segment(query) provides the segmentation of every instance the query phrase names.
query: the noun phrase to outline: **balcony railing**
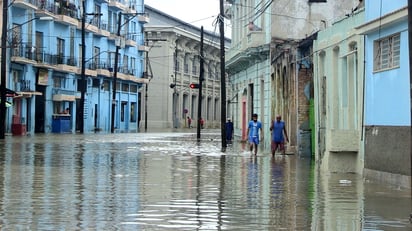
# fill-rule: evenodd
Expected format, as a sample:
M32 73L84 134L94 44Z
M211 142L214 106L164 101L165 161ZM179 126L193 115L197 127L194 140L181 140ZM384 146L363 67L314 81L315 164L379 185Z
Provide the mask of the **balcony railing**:
M113 70L113 65L108 64L105 62L100 62L96 65L96 69L100 69Z
M35 60L35 54L36 50L34 47L22 44L15 46L10 50L11 52L11 56L19 57L24 58L31 60Z
M61 55L49 54L44 52L42 48L35 48L31 46L22 44L19 45L14 47L10 50L11 52L11 57L18 57L23 58L34 61L38 63L48 64L51 65L55 65L62 64L72 66L77 66L77 59L73 57Z
M70 3L69 6L59 7L57 7L57 14L69 16L73 18L80 19L78 11L76 5Z
M35 5L41 10L47 11L54 14L57 14L57 8L54 1L38 0L37 0Z
M90 24L95 26L99 29L106 30L108 30L108 26L107 22L101 20L97 18L94 18L91 22Z
M30 86L31 86L31 81L29 80L21 80L17 82L15 87L16 91L22 91L22 92L26 91L30 91L32 90Z

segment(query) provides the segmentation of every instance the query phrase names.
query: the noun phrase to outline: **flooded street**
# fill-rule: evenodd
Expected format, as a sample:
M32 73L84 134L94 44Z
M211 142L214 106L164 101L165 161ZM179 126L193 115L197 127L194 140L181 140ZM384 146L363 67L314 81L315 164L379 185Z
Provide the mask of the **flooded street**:
M87 134L58 134L17 137L8 136L0 142L0 230L317 230L321 231L340 230L412 230L409 215L412 211L411 193L409 189L397 188L373 182L366 182L359 176L352 174L320 174L310 159L300 158L296 155L276 155L274 159L269 153L260 152L257 157L251 156L243 144L235 143L222 154L219 130L204 130L201 142L196 142L196 133L179 133Z

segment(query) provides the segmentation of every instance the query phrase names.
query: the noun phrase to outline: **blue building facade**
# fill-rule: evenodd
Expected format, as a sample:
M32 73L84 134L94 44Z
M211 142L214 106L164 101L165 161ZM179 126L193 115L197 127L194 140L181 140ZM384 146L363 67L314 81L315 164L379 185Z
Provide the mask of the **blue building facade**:
M147 80L143 78L145 52L143 26L149 20L144 13L143 0L127 1L85 0L84 5L82 1L18 0L12 2L9 10L8 37L9 48L6 87L18 93L13 99L13 106L8 108L6 118L6 131L15 135L23 135L27 133L73 133L84 129L84 133L99 131L110 131L112 120L112 101L114 105L114 127L116 132L125 132L138 131L139 111L139 89ZM82 60L84 60L86 87L82 98ZM82 59L82 34L85 38L84 59ZM116 49L118 56L118 65L115 71L115 63ZM85 20L84 28L82 24L83 16ZM120 37L118 35L120 25Z
M408 27L408 2L404 0L365 0L365 14L366 22L356 29L365 36L365 53L364 130L365 176L377 176L383 180L394 181L398 185L410 185L411 168L410 153L411 138L410 134L411 114L409 64Z

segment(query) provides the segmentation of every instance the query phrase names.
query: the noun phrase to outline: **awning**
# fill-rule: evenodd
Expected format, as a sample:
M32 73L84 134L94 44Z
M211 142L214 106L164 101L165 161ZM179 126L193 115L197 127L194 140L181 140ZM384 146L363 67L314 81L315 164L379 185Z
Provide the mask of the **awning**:
M33 96L34 95L42 95L42 93L40 92L33 91L30 91L26 92L17 92L17 96L20 97L25 98L29 98Z
M70 95L60 94L57 94L53 95L53 101L66 101L71 102L75 101L76 98L75 95Z
M14 91L7 88L6 89L6 97L14 97L20 95ZM1 90L1 86L0 84L0 88Z

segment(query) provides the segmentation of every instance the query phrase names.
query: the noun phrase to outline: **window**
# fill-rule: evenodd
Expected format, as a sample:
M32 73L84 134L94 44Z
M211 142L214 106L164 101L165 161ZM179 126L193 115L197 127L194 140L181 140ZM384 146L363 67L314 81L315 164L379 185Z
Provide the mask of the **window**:
M79 44L79 48L77 49L79 49L78 56L78 60L82 60L82 44ZM78 65L81 65L81 61L77 62L80 64Z
M131 57L130 60L130 70L129 74L135 75L136 73L136 59L135 57Z
M63 64L64 53L65 43L64 45L64 40L60 38L57 38L57 49L58 61L57 59L58 64Z
M374 43L374 71L380 71L393 68L399 67L400 57L400 34L395 34L376 41Z
M115 61L115 53L113 52L108 52L108 61L107 59L108 63L107 63L109 70L111 70L109 69L113 70Z
M178 59L176 57L176 52L174 55L175 71L179 72L180 71L179 68L180 64Z
M62 90L65 86L65 78L61 76L53 76L53 87L56 88L62 88Z
M184 60L184 73L187 74L189 73L189 56L190 55L186 54Z
M100 48L96 46L95 46L93 50L93 62L91 64L92 68L90 69L94 69L99 68L100 62Z
M72 66L76 66L76 63L74 59L75 53L74 48L75 50L75 29L76 28L72 27L70 29L70 57L68 61L68 64Z
M130 122L136 122L137 120L137 103L135 102L131 102L130 113Z
M122 89L120 89L124 92L128 92L129 90L129 84L125 83L122 84Z
M127 103L126 101L122 101L121 104L121 113L120 118L122 123L123 122L125 121L125 113L127 112L126 107L127 109Z
M128 63L129 57L126 55L124 55L123 58L123 70L122 72L126 74L128 74Z
M94 25L99 28L100 28L100 16L96 15L93 17L92 24ZM94 10L94 11L96 14L100 14L101 12L101 6L96 4L95 3Z
M192 75L197 75L198 73L197 69L197 65L199 65L199 60L196 55L192 62Z

